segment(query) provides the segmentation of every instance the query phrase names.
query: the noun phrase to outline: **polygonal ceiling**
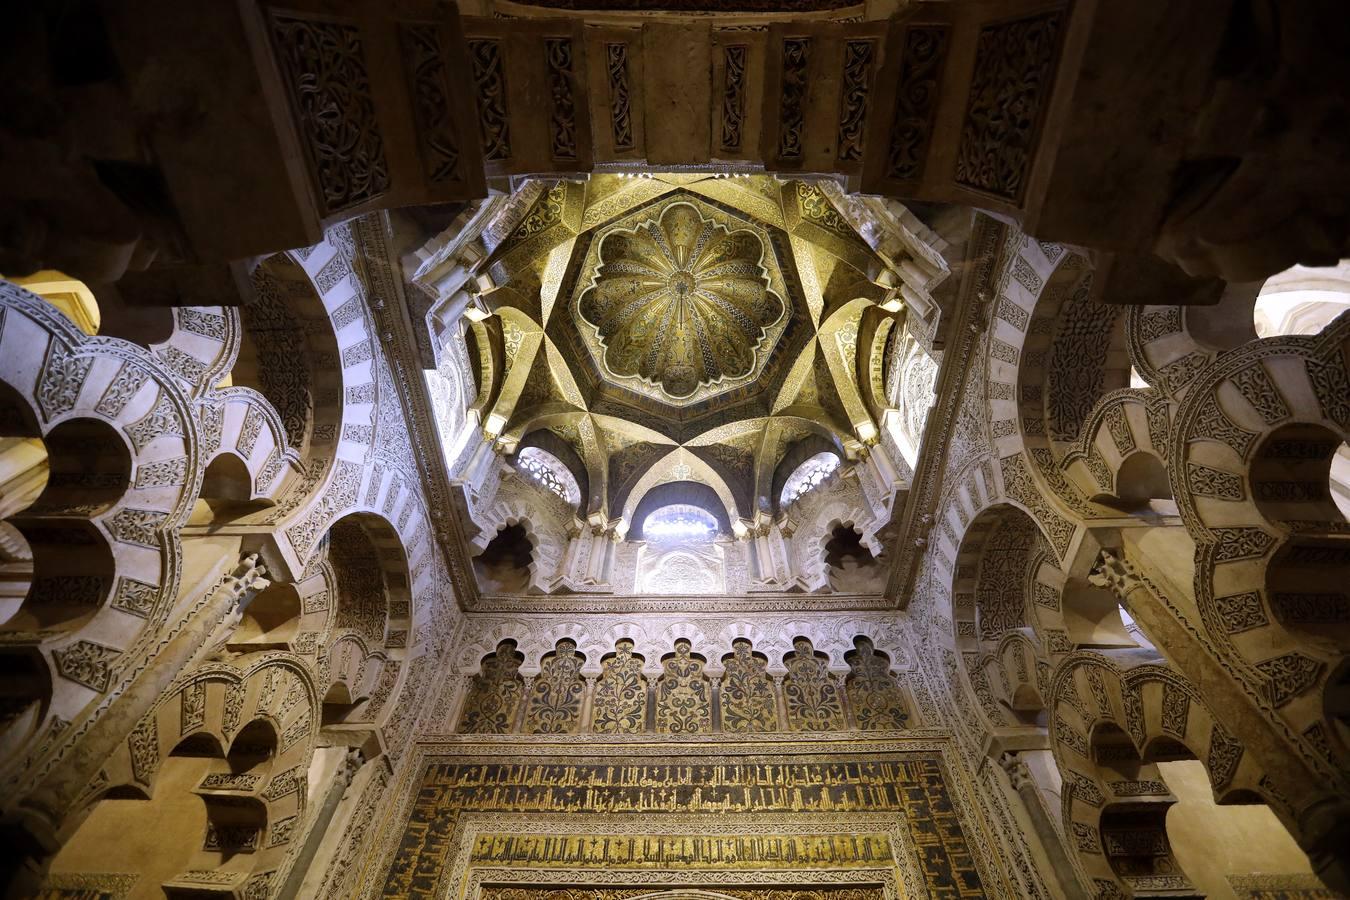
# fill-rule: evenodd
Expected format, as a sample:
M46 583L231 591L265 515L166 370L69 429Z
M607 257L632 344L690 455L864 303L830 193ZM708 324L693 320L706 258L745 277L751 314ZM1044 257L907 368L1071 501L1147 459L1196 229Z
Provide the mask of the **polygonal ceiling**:
M680 406L704 400L756 379L786 325L785 286L765 229L752 221L723 211L695 197L681 195L626 216L597 234L582 263L573 310L583 339L607 379L658 400Z
M818 185L771 177L657 173L646 177L597 175L584 182L560 182L523 193L511 226L488 240L490 287L482 294L472 344L476 358L496 360L480 402L488 430L508 448L538 442L544 430L573 451L589 493L580 514L612 520L630 515L644 493L673 480L705 483L721 497L732 519L752 519L769 508L774 469L790 446L809 437L851 458L877 436L883 347L899 307L882 271L895 262L880 259Z

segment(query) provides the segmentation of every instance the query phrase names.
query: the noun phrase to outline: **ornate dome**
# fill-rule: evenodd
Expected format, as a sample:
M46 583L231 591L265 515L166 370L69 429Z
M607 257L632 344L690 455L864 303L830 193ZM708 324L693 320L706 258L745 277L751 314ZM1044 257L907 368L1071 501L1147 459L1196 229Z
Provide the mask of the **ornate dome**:
M771 328L784 318L785 302L772 289L764 263L766 249L760 236L747 229L734 229L702 214L691 202L674 202L632 228L617 227L598 240L598 267L577 302L578 315L593 328L601 348L604 367L617 378L636 378L660 390L666 400L691 401L711 387L751 377L771 347Z

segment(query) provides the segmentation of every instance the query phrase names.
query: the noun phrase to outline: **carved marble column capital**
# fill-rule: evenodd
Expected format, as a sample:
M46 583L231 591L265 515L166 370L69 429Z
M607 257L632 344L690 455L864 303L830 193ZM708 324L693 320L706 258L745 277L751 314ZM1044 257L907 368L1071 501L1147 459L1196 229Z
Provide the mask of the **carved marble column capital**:
M1110 591L1120 602L1125 602L1131 592L1137 589L1148 587L1148 582L1135 566L1121 556L1117 556L1104 548L1088 579L1093 586Z
M1035 788L1035 783L1029 768L1021 755L1015 752L1004 752L998 758L999 765L1007 774L1014 789L1020 792L1027 787Z

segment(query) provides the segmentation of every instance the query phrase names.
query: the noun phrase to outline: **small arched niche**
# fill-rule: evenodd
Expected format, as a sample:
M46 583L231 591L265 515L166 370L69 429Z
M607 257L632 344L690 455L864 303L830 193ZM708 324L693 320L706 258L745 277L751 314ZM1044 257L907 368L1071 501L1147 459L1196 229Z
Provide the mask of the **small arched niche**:
M836 523L831 525L824 547L824 556L831 590L842 593L865 593L879 590L885 579L884 567L880 566L872 551L864 544L862 532L850 523Z
M204 472L202 486L188 523L193 526L220 526L237 521L272 506L272 500L253 498L253 479L244 460L234 453L222 452L211 461Z
M230 648L245 651L269 649L289 649L290 643L298 632L302 608L301 599L295 585L286 583L274 583L252 596L242 610L242 619L229 640Z
M524 525L519 522L501 527L480 554L473 558L474 570L481 590L485 593L524 593L529 587L534 554L534 544Z
M1169 476L1161 460L1154 454L1144 451L1137 451L1125 457L1120 464L1115 475L1115 495L1100 496L1093 499L1132 513L1153 513L1165 515L1175 515L1177 510L1172 494Z

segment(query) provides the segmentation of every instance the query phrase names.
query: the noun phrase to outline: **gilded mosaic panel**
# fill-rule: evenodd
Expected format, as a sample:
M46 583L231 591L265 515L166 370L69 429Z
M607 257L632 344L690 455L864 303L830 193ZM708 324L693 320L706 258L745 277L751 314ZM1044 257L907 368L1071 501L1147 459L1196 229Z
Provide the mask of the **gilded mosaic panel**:
M571 734L578 730L581 722L582 700L585 685L579 671L585 659L577 653L575 642L565 639L558 643L557 651L543 661L540 674L534 681L525 717L524 732L531 734Z
M703 673L703 661L692 654L689 640L681 639L675 643L675 654L663 661L664 673L656 685L656 731L663 733L678 734L705 733L712 731L712 707L708 680Z
M793 730L817 732L844 730L846 724L839 688L831 679L825 659L815 653L811 641L800 638L794 642L794 652L784 659L788 672L784 680L784 695L790 726Z
M772 681L766 670L766 661L753 654L751 641L741 639L733 642L733 653L723 660L725 672L722 680L720 697L723 730L732 733L751 733L778 731L778 718Z
M633 642L621 639L616 645L616 654L604 660L594 699L593 730L598 733L641 733L645 728L647 701L646 679L641 674L643 659L633 653Z
M560 870L566 879L582 869L604 874L628 870L683 874L690 871L775 872L871 870L917 872L933 897L983 897L983 889L937 755L925 753L730 756L700 761L674 756L613 757L599 763L472 755L428 764L384 888L384 897L444 897L470 870L483 865L496 869ZM697 826L711 815L722 827ZM742 816L730 831L726 814ZM593 830L578 818L595 816ZM562 816L554 829L545 816Z

